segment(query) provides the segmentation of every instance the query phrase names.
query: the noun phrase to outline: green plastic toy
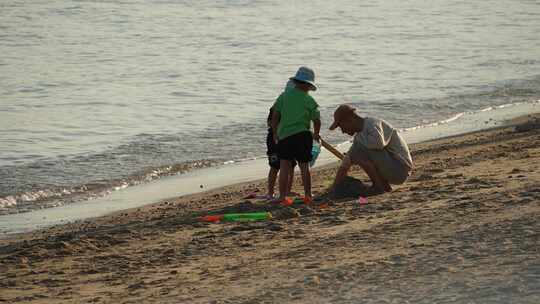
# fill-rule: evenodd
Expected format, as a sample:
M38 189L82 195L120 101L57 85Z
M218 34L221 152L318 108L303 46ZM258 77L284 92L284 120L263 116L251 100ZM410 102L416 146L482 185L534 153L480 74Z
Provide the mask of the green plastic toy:
M271 213L269 212L256 212L254 213L244 213L232 214L210 215L204 216L199 218L200 221L217 223L221 221L236 222L251 221L268 220L272 218Z
M271 213L267 212L254 212L256 213L252 213L230 214L224 214L223 217L223 221L237 222L242 221L250 221L267 220L272 218Z

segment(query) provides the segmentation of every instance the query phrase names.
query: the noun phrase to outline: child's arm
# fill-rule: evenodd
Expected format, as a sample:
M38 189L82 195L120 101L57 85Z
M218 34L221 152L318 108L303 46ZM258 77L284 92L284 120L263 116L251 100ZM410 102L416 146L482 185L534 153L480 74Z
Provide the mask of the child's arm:
M313 120L314 126L314 131L313 138L314 140L319 141L320 137L319 133L320 133L321 124L321 120L318 118Z
M318 109L318 104L312 99L311 98L311 103L308 103L308 109L310 118L313 122L314 131L313 134L313 138L316 142L320 140L320 130L321 126L320 113Z
M278 140L277 130L280 119L280 113L276 111L273 111L273 113L271 123L271 127L272 129L274 142L277 144Z

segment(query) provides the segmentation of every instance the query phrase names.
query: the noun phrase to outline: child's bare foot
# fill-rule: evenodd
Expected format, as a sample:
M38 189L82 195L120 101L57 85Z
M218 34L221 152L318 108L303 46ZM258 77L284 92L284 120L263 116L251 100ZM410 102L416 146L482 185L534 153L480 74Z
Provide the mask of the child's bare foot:
M277 197L279 198L274 198L270 200L269 199L269 203L274 204L280 204L286 206L292 205L293 204L293 200L292 198L284 197L286 198L281 198Z

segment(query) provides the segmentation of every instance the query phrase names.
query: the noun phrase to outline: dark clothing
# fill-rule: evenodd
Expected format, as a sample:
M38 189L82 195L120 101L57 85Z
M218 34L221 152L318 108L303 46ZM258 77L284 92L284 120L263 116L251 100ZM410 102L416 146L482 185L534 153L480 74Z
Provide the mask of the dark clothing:
M272 128L269 128L266 140L267 148L268 163L270 167L271 167L278 170L280 169L280 160L277 154L277 144L274 143ZM271 117L272 113L271 109L269 117Z
M272 106L269 110L269 113L267 119L267 125L270 126L271 124L272 117L273 115L273 111L274 113Z
M267 152L266 154L269 155L278 153L277 152L277 144L274 142L272 128L268 128L268 133L266 138Z
M278 153L273 153L275 154L268 155L268 163L270 167L275 169L278 170L280 169L280 160L277 154Z
M277 154L280 159L291 160L295 160L299 162L306 163L311 161L312 157L311 150L312 152L313 140L312 133L309 131L305 131L287 137L279 141L277 147Z
M270 167L271 167L278 170L280 169L280 159L278 156L278 147L275 143L273 139L273 133L271 128L269 128L266 140L267 148L268 163ZM296 161L293 161L292 167L296 166Z

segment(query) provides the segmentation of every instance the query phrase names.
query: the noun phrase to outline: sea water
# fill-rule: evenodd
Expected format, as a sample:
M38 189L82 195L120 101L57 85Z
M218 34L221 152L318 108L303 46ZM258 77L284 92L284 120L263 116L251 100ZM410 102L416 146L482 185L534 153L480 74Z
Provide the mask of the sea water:
M314 69L319 90L311 93L320 105L323 126L322 137L334 144L344 143L348 137L327 130L336 106L344 102L356 106L360 114L382 118L412 136L428 137L448 135L448 131L414 132L424 127L454 122L452 132L457 133L488 126L491 120L510 108L515 116L533 111L540 97L540 4L536 1L364 1L344 0L330 1L157 1L106 1L57 0L53 1L4 1L0 5L0 170L0 222L8 223L9 216L30 216L32 210L45 208L57 217L41 216L41 224L69 213L66 208L89 205L88 216L154 201L165 197L199 191L194 188L179 188L178 179L192 178L191 182L219 186L223 181L213 179L214 170L238 171L237 181L264 176L266 117L270 106L299 66L306 65Z

